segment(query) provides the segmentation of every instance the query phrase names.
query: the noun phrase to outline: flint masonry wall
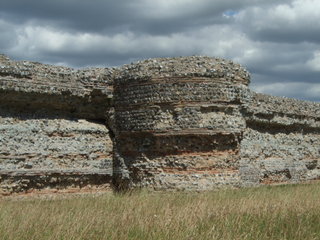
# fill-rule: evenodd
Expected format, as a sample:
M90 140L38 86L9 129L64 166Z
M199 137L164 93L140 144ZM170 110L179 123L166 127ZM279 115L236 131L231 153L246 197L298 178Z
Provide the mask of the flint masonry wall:
M40 189L108 189L111 185L116 191L142 187L164 190L207 190L228 186L237 187L267 184L298 182L320 179L320 117L320 104L253 93L248 87L250 80L249 73L239 65L227 60L204 57L192 57L152 59L114 69L86 69L78 70L27 62L15 62L0 54L0 186L2 194Z
M286 98L275 97L261 94L252 93L252 100L244 112L247 127L243 133L243 138L241 142L241 169L244 185L249 185L298 182L320 178L320 104Z
M241 182L239 173L240 147L241 136L246 127L246 123L241 113L242 104L248 94L249 74L240 66L229 61L218 59L199 57L190 57L186 58L164 59L149 60L128 66L114 82L114 98L116 133L116 144L118 153L115 157L114 162L116 166L114 173L115 183L118 188L149 187L160 189L180 189L197 190L212 189L224 185L240 186Z
M105 123L106 116L112 97L112 74L111 69L96 69L78 70L28 62L15 62L2 55L0 59L0 191L4 195L13 192L30 191L37 189L78 189L106 188L110 186L112 175L112 141Z
M320 104L257 94L248 89L249 75L242 67L229 61L202 57L190 57L188 58L160 59L149 60L126 66L114 83L114 99L116 131L116 147L114 177L115 183L118 188L150 187L160 189L208 190L223 186L237 187L264 184L299 182L319 178L319 167L320 153L319 118Z

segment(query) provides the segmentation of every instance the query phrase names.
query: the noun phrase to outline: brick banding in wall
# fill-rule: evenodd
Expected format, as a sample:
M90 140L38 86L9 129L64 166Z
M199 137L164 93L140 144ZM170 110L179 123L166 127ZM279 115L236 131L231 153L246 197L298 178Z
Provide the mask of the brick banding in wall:
M0 54L0 194L46 190L68 190L73 191L103 189L125 190L143 187L160 190L208 190L224 187L237 187L304 182L320 179L320 103L316 103L255 93L249 89L250 74L240 65L224 59L205 57L187 57L151 59L115 68L74 69L24 61L14 61Z
M192 58L160 59L141 62L134 65L130 65L129 69L145 69L143 73L126 72L114 81L114 95L115 123L117 131L116 140L118 155L113 159L116 167L114 177L115 185L121 188L146 187L150 186L157 189L207 189L226 184L237 186L240 184L237 162L239 155L240 136L245 124L240 112L240 106L243 94L248 91L247 85L249 81L248 75L242 67L237 66L237 70L233 69L233 63L215 59L196 57ZM218 74L203 67L203 61L213 69L219 69ZM232 73L232 78L227 78L228 73L226 69ZM158 65L162 68L154 67ZM130 82L125 80L129 78Z

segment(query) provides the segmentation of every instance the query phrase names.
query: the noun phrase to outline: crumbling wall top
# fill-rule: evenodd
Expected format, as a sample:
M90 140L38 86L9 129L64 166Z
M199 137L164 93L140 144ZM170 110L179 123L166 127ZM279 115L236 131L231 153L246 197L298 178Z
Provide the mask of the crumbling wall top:
M140 82L144 80L147 81L153 78L159 78L182 77L188 78L197 77L205 77L213 79L223 79L226 83L228 82L236 84L241 84L248 85L250 82L250 75L242 66L231 61L218 58L206 57L192 56L190 57L160 58L150 59L123 66L115 84L125 84L129 82Z
M33 62L25 61L13 61L4 55L0 55L0 107L10 108L20 112L43 111L48 114L55 115L59 114L71 117L85 117L89 119L104 119L111 102L113 95L113 79L118 70L113 68L98 68L76 69Z
M111 93L111 86L116 69L100 68L75 69L66 67L43 64L35 62L23 61L13 61L4 55L0 55L0 89L5 91L28 92L51 94L60 94L64 92L70 92L70 94L79 96L88 95L92 90L96 90L98 89L105 93Z
M311 117L320 120L320 103L300 100L291 98L284 97L280 97L257 93L253 93L253 97L248 110L251 112L263 114L276 114L274 113L290 115L298 117L298 116Z

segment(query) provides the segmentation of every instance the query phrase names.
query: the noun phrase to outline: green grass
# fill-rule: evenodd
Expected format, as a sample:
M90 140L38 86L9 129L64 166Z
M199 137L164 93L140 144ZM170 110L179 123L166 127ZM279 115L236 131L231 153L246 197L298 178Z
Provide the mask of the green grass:
M272 239L320 239L320 184L304 184L233 190L224 190L200 193L175 192L165 193L149 193L145 191L121 195L108 193L100 196L87 196L50 200L41 199L13 200L6 199L0 200L0 239L28 240L35 239L65 239L69 240L90 239L175 239L194 239L198 240L213 239L251 239L255 240Z

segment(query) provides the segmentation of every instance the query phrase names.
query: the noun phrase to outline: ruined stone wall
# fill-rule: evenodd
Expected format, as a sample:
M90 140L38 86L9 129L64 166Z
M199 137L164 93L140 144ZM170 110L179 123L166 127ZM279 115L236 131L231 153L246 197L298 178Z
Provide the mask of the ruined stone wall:
M242 176L246 185L301 182L302 181L320 179L320 104L292 99L271 96L253 93L252 100L244 112L247 127L243 134L243 138L241 142L241 164L243 172Z
M17 63L0 54L0 193L4 194L39 189L107 189L112 186L116 191L144 187L160 190L209 190L227 186L235 187L256 186L263 184L292 183L320 179L320 104L254 93L248 87L250 80L249 73L239 65L223 59L202 57L157 58L126 65L116 69L98 68L78 70L22 61Z
M4 106L16 109L22 112L31 112L36 109L46 109L48 113L62 114L74 117L80 117L90 119L105 119L108 110L112 99L112 83L113 77L116 73L116 69L102 69L96 68L77 70L70 68L49 65L24 61L13 61L3 55L0 55L0 106Z
M263 184L286 183L318 179L320 174L319 169L320 140L319 129L320 104L285 98L274 97L255 93L248 89L249 75L242 67L229 61L202 57L188 57L190 58L155 59L125 66L121 76L114 81L115 122L117 130L116 139L117 153L114 159L115 168L114 173L117 188L148 187L161 189L209 190L224 186L242 187Z
M249 76L247 72L238 65L228 61L201 57L190 57L188 58L160 59L149 60L126 66L119 78L115 79L114 86L114 98L117 153L114 160L115 168L115 183L118 188L147 187L159 189L180 189L197 190L212 189L224 185L240 186L239 170L239 150L241 135L246 126L241 113L241 103L245 101L248 90Z
M106 114L109 110L112 97L112 69L95 69L75 70L70 68L60 67L28 62L15 62L2 55L0 59L0 193L5 194L14 192L29 191L36 189L50 189L109 188L112 179L112 142L109 131L106 125Z

